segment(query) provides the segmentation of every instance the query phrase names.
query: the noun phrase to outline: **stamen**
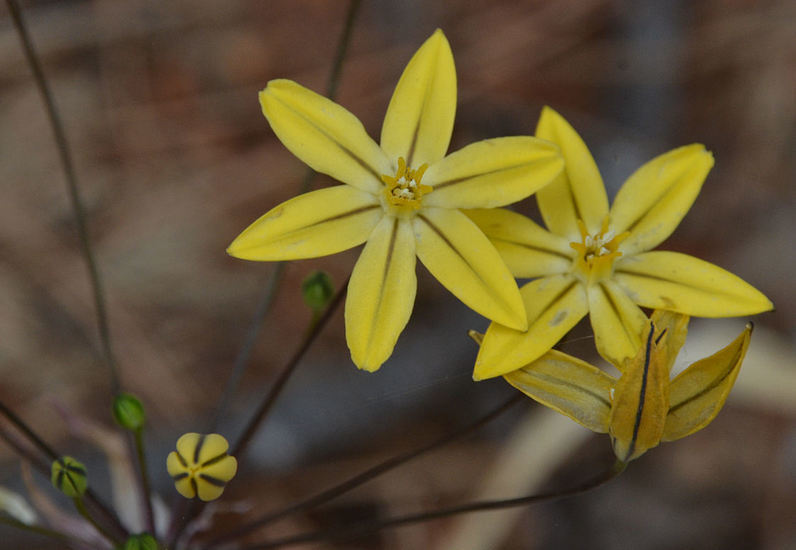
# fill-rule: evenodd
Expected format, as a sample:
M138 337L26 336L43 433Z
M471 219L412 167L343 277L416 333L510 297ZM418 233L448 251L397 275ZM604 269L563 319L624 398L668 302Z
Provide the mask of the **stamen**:
M401 207L408 207L414 211L420 208L422 196L431 192L434 188L420 183L428 165L424 164L417 169L413 170L407 166L404 158L399 156L398 163L398 169L395 176L382 175L381 178L386 185L385 196L390 205Z

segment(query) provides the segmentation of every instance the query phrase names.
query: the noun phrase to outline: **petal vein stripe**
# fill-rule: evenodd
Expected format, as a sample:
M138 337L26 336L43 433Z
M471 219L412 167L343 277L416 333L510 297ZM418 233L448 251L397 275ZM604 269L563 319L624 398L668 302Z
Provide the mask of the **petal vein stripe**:
M728 368L722 372L720 376L715 379L707 386L697 393L690 396L676 404L672 404L669 409L669 413L675 412L680 408L699 398L708 393L720 385L735 369L745 351L744 347L739 347L732 360L728 362Z
M358 156L352 151L341 144L330 134L325 129L318 125L310 118L298 111L293 109L290 105L282 100L278 97L272 96L274 100L280 103L296 115L302 118L310 125L317 129L317 131L329 139L330 143L338 149L345 155L353 160L372 175L376 179L382 187L384 185L381 179L381 174L364 160Z
M650 363L652 342L655 328L655 324L651 324L649 334L647 340L645 354L645 360L639 396L639 400L632 437L627 453L626 458L632 457L635 451L635 447L641 423L646 396L646 389Z
M545 248L531 245L527 243L509 239L492 236L490 234L489 238L494 243L504 243L524 248L533 251L554 255L568 261L572 261L572 256L550 248Z
M474 179L518 169L526 168L531 164L547 161L551 159L541 158L532 162L526 161L509 166L505 166L494 170L478 173L437 183L436 182L432 183L432 187L437 190L454 185L464 183Z

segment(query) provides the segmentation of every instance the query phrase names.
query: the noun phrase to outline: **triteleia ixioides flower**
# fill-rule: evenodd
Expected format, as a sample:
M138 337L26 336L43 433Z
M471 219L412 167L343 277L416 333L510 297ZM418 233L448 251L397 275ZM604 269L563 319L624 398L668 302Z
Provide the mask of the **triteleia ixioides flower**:
M279 205L254 222L228 247L228 253L238 258L265 261L302 259L332 254L366 243L352 273L345 305L346 337L353 361L360 368L374 372L389 358L414 306L416 290L416 257L457 298L483 316L519 331L527 328L526 313L515 281L496 249L477 226L459 210L463 208L491 208L517 202L553 180L564 168L557 145L531 136L496 138L474 143L446 156L453 127L456 104L456 75L451 49L443 33L438 29L412 57L397 85L384 118L380 145L370 138L357 118L341 106L289 80L274 80L259 94L263 111L277 137L295 155L315 170L346 184L306 193Z
M645 325L637 353L616 366L621 374L618 379L585 362L553 349L529 365L503 376L509 383L538 402L568 416L585 427L599 433L609 433L616 456L623 462L633 460L662 441L673 441L694 433L708 425L716 416L724 404L736 379L751 338L752 328L750 323L733 342L713 355L692 364L671 381L670 370L686 337L689 317L676 313L657 310Z
M494 321L487 331L476 362L474 379L483 379L505 374L532 362L554 346L580 319L589 314L597 348L605 359L617 365L636 353L647 318L639 306L675 311L697 317L727 317L748 315L770 310L774 306L761 292L731 273L695 257L671 251L651 251L674 231L693 203L714 162L712 154L698 143L674 149L644 164L624 183L610 209L600 173L584 142L562 116L546 106L540 118L536 135L559 144L567 165L555 182L539 190L536 197L547 230L524 216L502 209L467 211L467 215L489 236L514 275L520 278L537 278L521 289L528 317L528 331L521 331Z
M170 453L167 458L167 468L169 475L173 478L177 491L186 498L194 498L198 496L202 501L210 501L219 498L223 492L226 485L234 476L237 470L237 462L235 458L227 454L229 446L227 440L219 434L210 434L186 433L179 438L176 445L177 450Z

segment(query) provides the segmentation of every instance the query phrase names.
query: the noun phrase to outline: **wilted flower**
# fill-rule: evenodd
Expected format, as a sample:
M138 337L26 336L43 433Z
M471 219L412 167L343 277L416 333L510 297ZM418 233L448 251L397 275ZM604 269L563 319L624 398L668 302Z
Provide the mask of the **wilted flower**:
M503 376L508 382L538 402L566 415L587 428L599 433L609 432L616 456L623 462L633 460L662 441L673 441L694 433L708 425L723 406L736 379L749 344L752 331L751 324L729 345L711 356L694 363L670 381L670 370L686 337L689 317L681 314L657 310L646 324L642 343L634 357L614 365L622 372L618 380L586 362L553 349L528 365Z

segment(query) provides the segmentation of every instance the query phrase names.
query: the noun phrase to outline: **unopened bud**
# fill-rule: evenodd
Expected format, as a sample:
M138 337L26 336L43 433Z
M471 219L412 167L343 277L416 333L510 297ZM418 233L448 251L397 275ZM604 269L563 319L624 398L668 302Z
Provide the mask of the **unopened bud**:
M113 415L117 423L124 428L133 431L142 429L145 421L145 416L144 409L140 401L132 394L123 393L117 396L113 403Z
M316 271L311 273L303 280L301 288L304 301L314 312L319 312L325 308L334 294L334 288L330 277L325 271Z
M143 533L141 534L130 536L118 550L160 550L157 542L149 533Z
M51 481L55 488L56 488L67 496L73 498L82 497L88 486L86 469L84 465L73 458L68 456L63 456L52 463Z

